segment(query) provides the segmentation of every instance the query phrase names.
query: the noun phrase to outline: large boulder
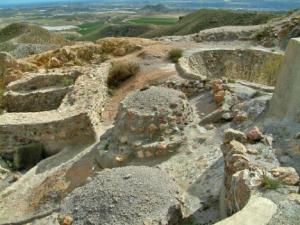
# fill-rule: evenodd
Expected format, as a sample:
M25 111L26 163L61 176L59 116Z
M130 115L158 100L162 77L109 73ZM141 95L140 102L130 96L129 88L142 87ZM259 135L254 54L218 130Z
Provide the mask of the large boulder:
M62 212L60 217L63 222L65 218L72 218L74 225L84 225L88 224L99 225L110 225L114 224L119 225L170 224L176 224L181 217L177 196L178 190L176 184L163 172L157 168L143 167L127 167L112 169L108 169L101 172L90 182L84 186L76 189L64 199L61 206Z

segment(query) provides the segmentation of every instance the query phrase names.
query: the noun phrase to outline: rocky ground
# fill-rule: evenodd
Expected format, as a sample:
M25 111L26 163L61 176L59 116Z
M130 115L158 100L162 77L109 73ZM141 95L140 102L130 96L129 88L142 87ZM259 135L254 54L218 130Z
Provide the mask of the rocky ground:
M0 117L0 224L37 224L41 225L100 224L132 225L169 224L250 224L295 225L299 219L299 136L298 131L299 116L296 112L300 108L297 100L298 66L294 60L299 59L299 39L293 39L286 53L281 48L262 46L247 37L258 31L256 27L226 28L207 31L187 37L166 37L156 41L136 38L115 38L100 40L95 44L82 43L17 60L2 52L0 59L4 62L0 72L9 81L4 95L5 111ZM137 73L113 89L106 85L113 61L134 62L141 67ZM181 48L184 53L177 64L171 63L168 57L170 49ZM281 95L287 87L293 94ZM278 80L273 98L274 87L267 85L272 85ZM285 105L284 109L279 109L280 105Z

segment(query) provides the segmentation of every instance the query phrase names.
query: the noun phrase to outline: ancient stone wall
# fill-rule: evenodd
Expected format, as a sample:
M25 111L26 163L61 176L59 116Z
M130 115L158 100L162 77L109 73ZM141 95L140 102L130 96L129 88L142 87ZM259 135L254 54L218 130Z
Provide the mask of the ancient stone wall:
M108 167L122 163L128 159L137 158L142 160L146 158L152 158L170 154L175 151L183 141L183 130L193 119L193 109L182 92L167 88L159 87L150 87L149 89L141 90L130 94L121 102L115 122L115 125L112 129L110 134L101 141L99 148L99 153L98 162L101 167Z
M57 109L60 105L63 99L69 90L69 87L64 87L60 88L51 88L43 90L27 92L28 93L11 92L6 92L4 96L4 101L3 105L7 112L32 112L47 111Z
M27 74L20 79L10 83L7 87L8 90L11 91L19 92L23 93L27 91L31 91L52 87L65 87L74 84L76 79L82 74L80 72L75 70L76 71L74 71L70 73L63 73L59 72L55 73L47 73Z
M6 108L7 112L0 116L0 155L12 158L13 154L26 145L33 143L41 144L46 155L51 155L57 153L67 146L72 146L90 144L94 142L97 138L96 127L100 122L101 113L107 96L107 90L106 81L110 65L108 62L92 68L70 68L70 71L57 69L52 73L46 73L30 74L10 84L5 95Z
M48 111L50 112L27 113L13 113L5 114L1 117L0 126L0 153L11 155L21 146L33 142L41 143L46 153L50 155L55 153L67 146L73 145L76 143L92 143L95 139L95 134L90 119L86 113L73 114L65 113L61 113L54 111Z
M233 26L235 27L229 26L224 26L226 27L221 27L204 30L193 36L193 40L197 42L201 42L220 41L228 41L241 40L243 41L252 39L253 34L254 34L263 26Z
M270 85L274 85L276 81L276 76L282 63L283 55L280 53L273 53L273 52L255 49L219 49L217 50L206 50L195 53L189 57L184 57L179 60L179 71L188 77L194 79L219 78L224 77L234 79L238 79Z

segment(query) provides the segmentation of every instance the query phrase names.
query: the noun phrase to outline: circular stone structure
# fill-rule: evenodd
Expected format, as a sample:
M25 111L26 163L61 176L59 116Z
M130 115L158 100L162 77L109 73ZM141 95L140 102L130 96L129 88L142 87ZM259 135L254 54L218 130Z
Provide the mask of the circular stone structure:
M93 180L84 186L76 189L63 200L61 207L61 213L60 217L71 217L73 220L73 225L85 225L89 224L98 225L133 225L156 224L176 224L181 218L179 207L179 203L177 199L178 191L176 183L167 176L167 174L156 168L131 166L104 170L97 175Z
M118 113L115 120L115 125L112 129L110 134L105 138L100 141L98 162L101 167L110 167L107 162L110 162L114 165L127 159L134 158L149 158L157 156L165 155L174 151L183 141L183 130L193 119L193 111L191 106L182 92L167 88L161 87L150 87L130 94L121 102Z
M276 76L283 60L283 52L272 52L271 50L254 48L248 48L244 49L240 49L221 49L203 50L194 53L190 56L180 58L177 68L182 75L192 79L207 80L205 79L220 78L225 77L231 79L238 79L269 85L274 85L276 81Z

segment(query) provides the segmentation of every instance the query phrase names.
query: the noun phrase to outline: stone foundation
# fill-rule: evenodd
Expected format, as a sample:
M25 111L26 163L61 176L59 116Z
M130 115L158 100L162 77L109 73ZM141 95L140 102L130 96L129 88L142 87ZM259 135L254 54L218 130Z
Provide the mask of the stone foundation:
M92 143L95 139L95 133L90 119L86 113L73 114L65 113L61 113L54 111L49 112L5 114L1 117L0 126L0 155L11 155L20 147L29 143L37 142L42 144L46 154L51 155L56 153L65 147L79 143ZM21 122L18 118L22 118Z
M173 152L183 141L183 130L193 119L193 111L184 94L178 91L166 88L158 87L151 87L148 89L129 94L121 104L115 122L115 126L112 128L110 137L104 140L99 147L99 156L98 161L101 166L106 168L109 164L116 165L131 158L137 158L141 159L157 157L163 155L167 155Z
M59 72L55 73L39 73L27 74L25 75L20 79L11 83L6 87L10 91L19 92L23 93L27 91L31 91L52 87L64 87L69 86L75 83L75 81L82 73L78 71L75 70L70 73L63 73Z
M189 57L183 57L179 60L178 67L179 72L184 76L191 79L198 79L202 80L214 78L221 78L223 77L231 79L238 79L270 85L274 85L276 80L276 75L281 65L283 57L282 53L275 53L265 50L256 49L227 49L205 50L193 54Z
M51 73L39 73L28 74L7 86L8 90L5 95L5 100L7 112L0 116L0 155L12 159L15 153L29 144L35 143L42 145L43 152L46 156L55 154L65 148L78 145L91 144L97 140L96 128L100 122L100 117L107 95L106 78L111 64L105 63L97 67L89 68L82 68L78 67L65 70L56 69Z
M13 91L6 92L4 96L4 107L7 112L34 112L47 111L57 109L60 105L63 99L67 93L70 89L69 87L63 87L61 88L51 88L43 90L33 91L25 93L11 92Z

